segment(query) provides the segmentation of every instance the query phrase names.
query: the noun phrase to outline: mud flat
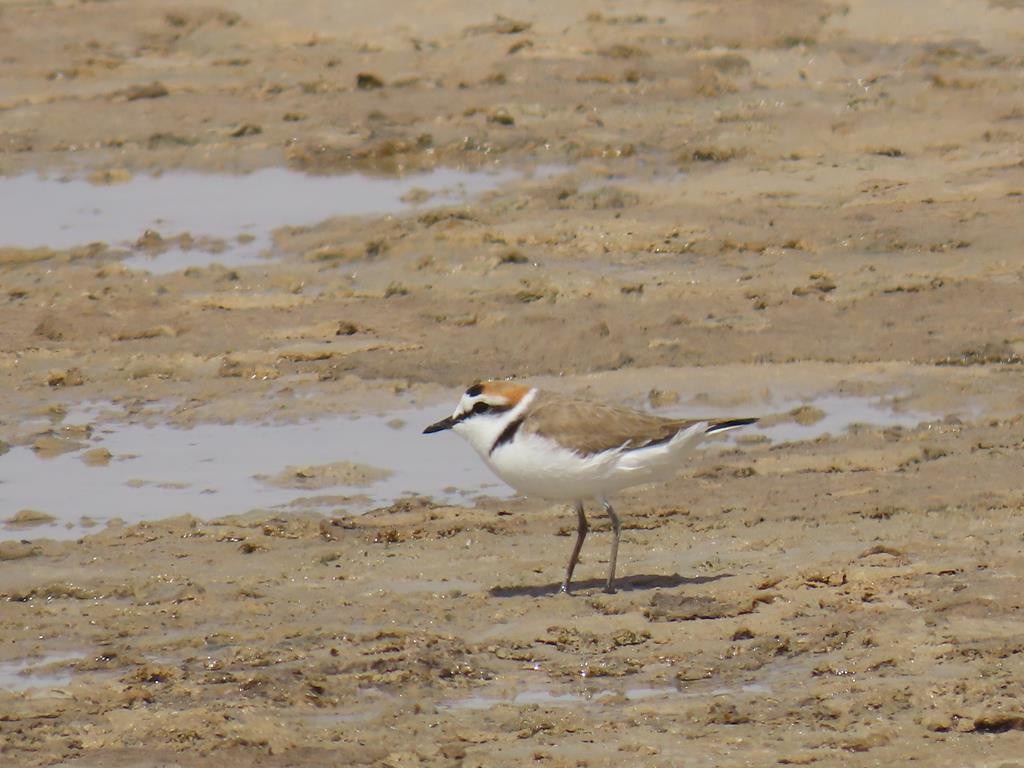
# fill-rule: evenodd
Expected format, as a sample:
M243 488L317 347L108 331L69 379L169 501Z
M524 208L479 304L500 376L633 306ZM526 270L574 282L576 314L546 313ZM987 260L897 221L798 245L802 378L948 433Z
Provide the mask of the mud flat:
M1022 8L1017 2L870 2L648 3L620 12L590 3L379 4L199 5L143 1L54 6L24 3L0 8L0 190L6 214L0 232L0 760L5 766L424 765L954 765L1024 766L1024 635L1020 585L1024 576L1024 294ZM711 445L670 483L622 494L621 591L601 593L607 528L596 518L571 599L556 593L574 527L566 509L508 495L454 436L418 436L478 376L506 376L675 414L762 415L762 425Z

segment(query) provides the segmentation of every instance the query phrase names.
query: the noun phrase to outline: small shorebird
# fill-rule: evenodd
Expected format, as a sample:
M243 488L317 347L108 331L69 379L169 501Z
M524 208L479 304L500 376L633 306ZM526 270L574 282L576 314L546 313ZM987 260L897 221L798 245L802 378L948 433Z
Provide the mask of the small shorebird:
M589 528L582 501L592 497L600 501L611 521L613 534L605 592L613 592L621 521L607 499L610 494L631 486L666 479L675 473L681 460L707 436L755 423L755 418L687 420L665 418L623 407L562 396L508 381L483 381L467 388L453 414L425 428L425 435L451 429L466 439L502 480L524 495L574 503L578 521L577 534L561 589L568 594L573 572Z

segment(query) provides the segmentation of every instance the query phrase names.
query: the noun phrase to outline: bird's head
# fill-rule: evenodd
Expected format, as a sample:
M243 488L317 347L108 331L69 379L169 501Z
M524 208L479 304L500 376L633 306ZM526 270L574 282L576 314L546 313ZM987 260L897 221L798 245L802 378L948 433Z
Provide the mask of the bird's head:
M511 381L489 380L474 383L466 389L452 415L426 427L424 435L451 429L468 439L475 447L490 446L509 422L511 413L530 392L530 388Z

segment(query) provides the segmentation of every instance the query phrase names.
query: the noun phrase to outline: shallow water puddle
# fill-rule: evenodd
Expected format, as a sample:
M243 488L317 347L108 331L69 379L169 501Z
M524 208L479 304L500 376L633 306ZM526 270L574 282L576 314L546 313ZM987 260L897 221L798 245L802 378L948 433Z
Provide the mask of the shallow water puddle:
M7 510L36 509L56 518L52 525L0 530L0 539L42 536L68 538L83 533L83 518L100 523L117 517L131 523L187 514L211 519L258 509L310 509L320 512L358 513L412 495L426 495L437 501L466 504L483 492L496 497L512 493L496 479L462 439L432 440L421 435L424 426L451 412L447 406L356 418L339 416L292 424L209 424L188 428L109 423L95 427L84 449L42 459L28 447L14 448L1 458L0 508ZM103 447L113 455L107 465L89 465L82 459L85 451Z
M74 654L56 653L40 657L24 659L16 661L0 662L0 691L19 692L36 689L61 687L69 683L72 677L72 672L57 665L80 657Z
M149 228L166 237L188 232L192 237L224 238L228 247L219 253L173 248L157 255L138 252L124 260L125 265L159 274L216 263L231 267L257 263L271 244L270 233L279 227L315 224L333 217L393 213L412 208L421 199L427 206L460 201L525 175L508 169L468 172L445 168L400 178L380 178L359 174L312 176L282 168L270 168L243 175L216 174L176 171L155 176L137 175L122 183L95 185L84 179L47 179L32 174L0 179L0 199L4 200L4 225L0 234L0 247L65 249L97 242L129 246ZM407 196L414 190L423 190L411 200Z
M501 705L524 706L532 705L549 706L577 706L600 701L615 695L610 691L601 691L593 693L555 693L549 690L529 690L505 697L475 695L460 699L440 703L438 708L452 710L485 710Z
M740 407L736 412L741 416L757 416L762 420L756 425L732 431L721 438L731 443L755 436L776 443L814 440L825 435L839 436L856 425L912 428L937 418L936 414L897 407L892 398L837 395L826 394L806 399L786 399ZM683 418L709 418L721 416L721 408L690 404L658 410L661 415Z
M522 706L534 705L547 706L577 706L600 703L611 698L616 705L621 701L620 697L630 702L666 697L693 698L731 696L741 694L760 696L768 695L772 692L767 686L755 683L732 688L720 687L704 691L687 691L675 686L641 687L626 688L620 692L611 689L596 691L558 693L545 689L534 689L503 697L497 696L476 695L440 703L439 708L451 710L482 710L501 705Z
M107 422L96 427L81 449L44 459L27 446L15 447L0 459L0 509L9 510L8 518L19 510L37 510L55 518L52 524L0 529L0 539L42 536L67 538L80 535L87 526L119 518L129 523L189 514L206 520L261 509L357 514L408 496L426 496L442 503L466 504L479 495L507 497L513 492L490 472L466 442L453 435L434 440L422 436L422 427L449 413L447 406L360 417L339 416L291 424L205 424L188 429ZM737 430L739 434L762 435L773 442L811 440L826 434L838 435L854 424L913 427L931 418L927 413L897 410L884 399L826 395L816 399L758 408L763 412L787 413L797 406L818 408L813 423L785 421L760 429ZM83 461L87 450L104 448L112 455L106 464ZM91 422L88 409L65 423ZM451 590L468 586L447 584L438 589Z
M151 254L138 252L121 259L120 263L129 268L147 272L154 275L168 274L193 268L201 268L213 265L218 265L228 268L244 267L266 262L263 255L270 244L260 237L249 242L239 241L226 250L216 253L200 249L189 249L174 247L160 253Z
M806 423L790 420L761 428L758 432L773 442L790 442L812 440L827 434L837 436L859 424L874 426L912 428L936 418L934 414L918 411L897 409L891 399L832 395L822 395L809 400L786 402L783 407L772 407L775 412L791 412L797 409L811 408L819 412Z

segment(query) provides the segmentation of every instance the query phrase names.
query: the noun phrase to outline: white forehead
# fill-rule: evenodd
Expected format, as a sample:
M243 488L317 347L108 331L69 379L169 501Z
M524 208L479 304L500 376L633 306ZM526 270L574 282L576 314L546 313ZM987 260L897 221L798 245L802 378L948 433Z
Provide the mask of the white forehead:
M474 397L464 393L460 399L458 404L453 413L455 417L472 409L474 403L480 399L480 396Z
M467 391L463 393L453 414L456 416L470 411L473 407L475 403L482 401L492 405L504 406L508 404L508 398L500 394L490 393L483 391L478 394L471 396Z

